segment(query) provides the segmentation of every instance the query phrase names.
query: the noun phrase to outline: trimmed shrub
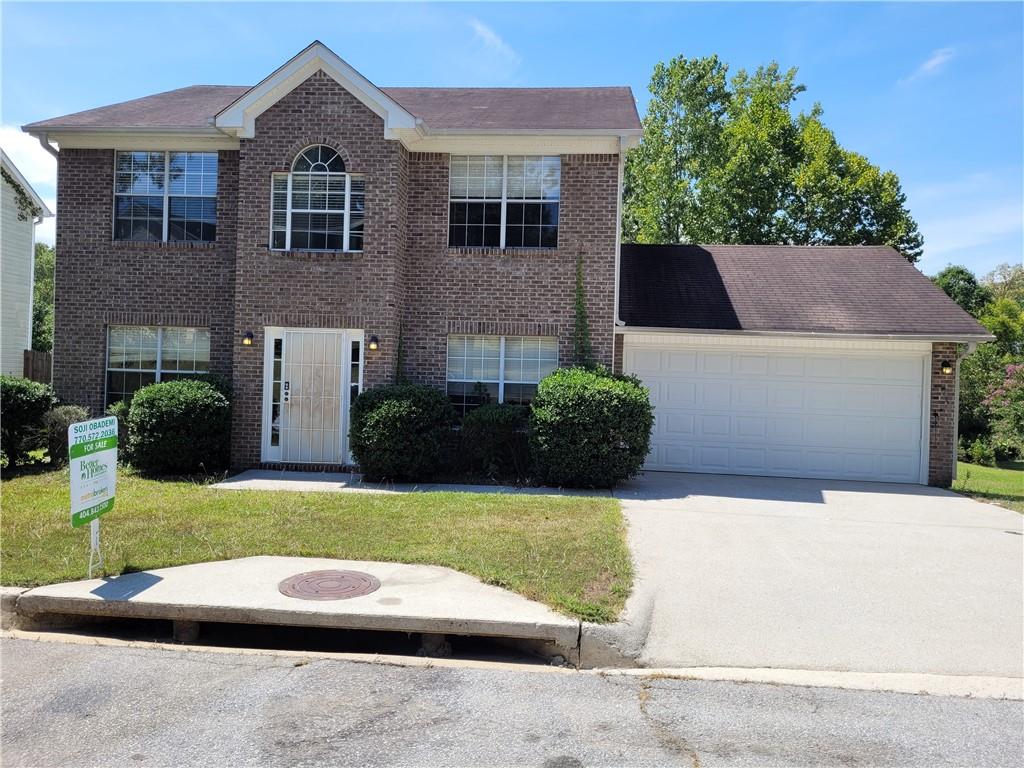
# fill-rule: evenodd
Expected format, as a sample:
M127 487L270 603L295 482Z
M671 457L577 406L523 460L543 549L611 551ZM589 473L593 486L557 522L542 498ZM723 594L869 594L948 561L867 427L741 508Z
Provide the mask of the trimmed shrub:
M89 416L88 410L80 406L72 405L63 405L52 409L45 414L43 422L47 438L47 447L51 465L56 466L62 466L68 462L68 429L71 424L87 420Z
M529 432L531 454L541 480L555 486L589 487L610 487L635 475L641 468L649 452L653 415L647 391L636 378L612 375L598 370L571 368L556 371L541 381L532 404Z
M133 466L145 472L156 474L184 474L202 470L209 471L226 467L229 462L231 413L229 400L213 385L200 379L183 379L146 386L136 392L132 399L127 418L129 451Z
M471 470L483 473L492 478L522 479L526 476L529 465L529 449L527 437L527 427L530 409L524 406L505 404L487 404L469 411L463 419L460 436L463 456Z
M440 468L443 448L451 432L454 415L451 405L444 393L430 386L402 384L379 387L364 391L356 399L351 409L350 443L352 452L363 474L372 481L387 480L417 481L431 478Z
M0 447L10 467L26 459L29 451L42 447L45 443L45 433L43 427L43 417L57 402L50 386L21 377L0 376L0 407L2 414L0 421Z

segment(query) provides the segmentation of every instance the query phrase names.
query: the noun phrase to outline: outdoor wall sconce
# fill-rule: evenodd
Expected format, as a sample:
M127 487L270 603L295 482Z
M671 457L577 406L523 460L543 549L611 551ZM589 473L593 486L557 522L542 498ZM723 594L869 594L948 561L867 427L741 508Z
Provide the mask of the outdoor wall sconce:
M375 335L371 335L368 344L368 349L372 351L378 350L379 346L379 338Z
M951 375L954 369L952 363L949 361L941 361L941 372L946 375Z
M251 330L244 333L242 339L242 344L245 346L252 346L254 339L254 335Z

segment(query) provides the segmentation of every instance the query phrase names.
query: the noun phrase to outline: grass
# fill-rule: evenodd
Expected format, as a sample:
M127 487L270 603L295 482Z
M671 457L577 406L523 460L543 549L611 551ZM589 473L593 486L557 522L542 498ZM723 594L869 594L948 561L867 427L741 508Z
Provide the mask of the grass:
M615 620L629 592L632 577L631 562L625 539L625 526L617 500L606 497L452 493L371 494L367 493L309 493L216 490L201 482L152 480L126 473L118 476L116 507L102 519L102 544L107 574L256 555L284 555L431 564L457 569L582 619L601 622ZM71 529L67 469L15 476L0 483L0 581L5 585L29 586L84 578L88 561L88 528Z
M996 468L959 462L957 466L957 477L952 486L952 490L981 500L991 502L1024 513L1024 461L1000 463Z

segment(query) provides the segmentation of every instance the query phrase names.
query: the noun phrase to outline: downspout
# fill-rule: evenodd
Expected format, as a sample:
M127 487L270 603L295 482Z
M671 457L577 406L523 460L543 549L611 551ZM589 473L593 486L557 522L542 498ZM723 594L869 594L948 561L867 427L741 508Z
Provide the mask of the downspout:
M622 218L625 154L626 148L624 139L619 137L619 153L617 187L616 226L616 237L614 271L614 305L613 326L625 326L625 324L619 317L619 287L622 229ZM614 337L613 339L613 355L614 353Z
M48 140L48 134L44 132L37 135L37 138L41 146L55 158L59 160L59 151L50 144Z

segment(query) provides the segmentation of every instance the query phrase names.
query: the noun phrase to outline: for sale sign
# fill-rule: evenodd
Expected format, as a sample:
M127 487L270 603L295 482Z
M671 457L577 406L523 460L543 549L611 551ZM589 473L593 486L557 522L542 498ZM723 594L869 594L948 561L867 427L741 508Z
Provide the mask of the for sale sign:
M71 424L68 429L71 497L71 522L73 527L79 527L96 519L113 508L115 495L118 423L116 417L106 417L98 419Z

